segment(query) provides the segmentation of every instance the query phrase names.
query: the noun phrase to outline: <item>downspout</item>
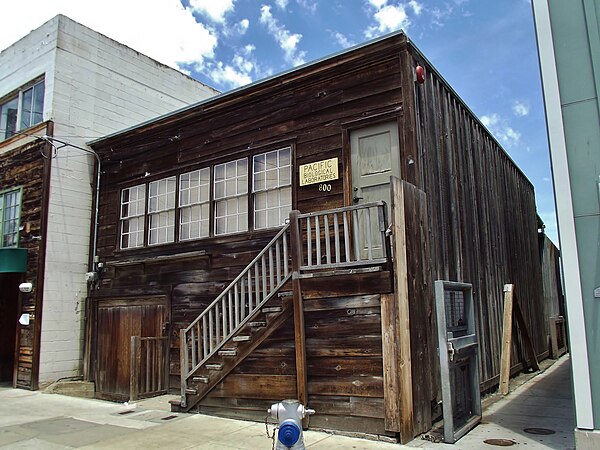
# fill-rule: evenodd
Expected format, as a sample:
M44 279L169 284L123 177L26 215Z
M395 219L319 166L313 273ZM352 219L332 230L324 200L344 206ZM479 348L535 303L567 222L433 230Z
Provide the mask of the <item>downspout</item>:
M90 149L65 142L57 138L45 135L40 138L54 146L56 150L65 147L71 147L93 155L96 159L98 166L96 181L95 197L94 202L95 206L94 211L93 236L92 245L92 254L89 263L90 272L94 272L98 269L96 260L97 256L98 223L99 209L100 182L101 176L101 160L98 154L94 151ZM55 142L61 144L59 147L56 147Z

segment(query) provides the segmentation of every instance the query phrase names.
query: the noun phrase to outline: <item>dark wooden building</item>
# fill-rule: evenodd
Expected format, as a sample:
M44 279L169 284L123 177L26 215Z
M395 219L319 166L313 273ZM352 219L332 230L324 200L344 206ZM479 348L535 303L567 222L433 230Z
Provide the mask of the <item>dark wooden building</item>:
M39 380L40 342L46 243L45 239L48 220L48 202L50 187L50 159L41 155L51 155L53 147L46 141L16 135L4 141L0 147L0 228L2 234L0 238L0 382L10 382L13 386L28 389L37 389ZM53 122L43 122L27 131L52 136ZM19 285L28 281L32 286L30 292L20 292Z
M433 290L435 279L472 284L481 357L479 370L482 390L493 388L499 381L504 284L515 284L537 355L547 355L548 341L545 324L533 186L463 102L403 33L397 33L191 106L90 143L102 160L98 237L100 277L89 295L87 376L95 382L99 397L119 399L156 392L182 392L182 401L173 408L262 421L270 403L294 396L317 410L309 426L400 437L403 442L428 429L439 412L440 395ZM512 364L518 369L522 352L517 341ZM425 69L425 80L417 76L417 65Z

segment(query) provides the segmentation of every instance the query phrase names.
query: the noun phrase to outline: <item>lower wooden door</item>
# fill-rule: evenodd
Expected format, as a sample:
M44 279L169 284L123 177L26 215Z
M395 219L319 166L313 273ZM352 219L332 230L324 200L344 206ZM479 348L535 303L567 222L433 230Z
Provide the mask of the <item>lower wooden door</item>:
M129 400L130 395L131 363L131 336L148 337L155 337L168 336L168 307L167 298L163 296L141 298L99 299L95 301L94 310L94 349L94 379L97 398L119 401ZM165 367L167 360L162 364L158 364L157 367ZM164 352L163 358L168 358L168 352Z

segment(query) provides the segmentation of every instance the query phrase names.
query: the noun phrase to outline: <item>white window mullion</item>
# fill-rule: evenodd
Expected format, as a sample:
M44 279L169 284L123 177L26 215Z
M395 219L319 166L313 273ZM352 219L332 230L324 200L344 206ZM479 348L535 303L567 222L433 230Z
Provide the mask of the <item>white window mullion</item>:
M256 229L277 227L282 225L291 210L292 197L291 190L291 148L289 147L253 156L253 170L254 228Z

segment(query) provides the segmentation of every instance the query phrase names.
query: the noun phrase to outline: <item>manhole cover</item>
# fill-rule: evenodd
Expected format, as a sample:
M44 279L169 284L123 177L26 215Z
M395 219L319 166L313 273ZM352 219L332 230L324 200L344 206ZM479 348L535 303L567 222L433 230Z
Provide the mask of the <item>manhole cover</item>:
M484 443L495 446L511 446L516 444L516 442L508 439L488 439L484 440Z
M162 417L161 420L170 420L174 419L178 417L177 415L168 415L170 416Z
M530 434L541 435L548 435L555 434L555 431L550 429L542 428L525 428L524 431Z
M120 412L117 414L124 415L130 414L136 412L133 410L128 410Z

